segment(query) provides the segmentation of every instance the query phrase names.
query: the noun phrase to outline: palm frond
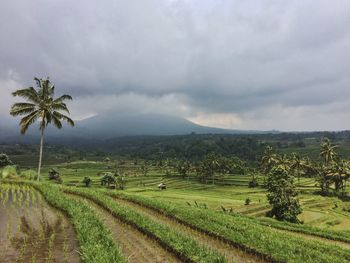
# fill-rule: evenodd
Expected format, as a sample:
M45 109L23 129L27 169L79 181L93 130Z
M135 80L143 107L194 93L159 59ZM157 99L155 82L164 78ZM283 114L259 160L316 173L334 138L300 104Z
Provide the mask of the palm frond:
M21 130L21 134L24 134L27 130L30 125L36 121L36 120L39 116L39 111L37 110L33 112L26 116L21 119L20 124Z
M65 94L63 95L58 98L53 101L55 102L61 102L65 100L72 100L72 97L69 95Z
M12 116L16 116L23 115L30 113L36 110L36 108L34 107L12 107L10 113Z
M14 96L18 96L26 99L31 102L36 104L40 102L40 98L38 92L32 87L28 87L30 88L21 89L16 91L11 94Z
M70 125L73 127L75 124L73 120L67 116L57 111L54 111L53 114L54 115L60 120L64 120Z
M63 128L62 127L62 124L59 118L54 114L52 114L52 119L55 126L59 129Z
M52 104L52 109L58 111L56 110L61 110L66 112L69 113L69 109L68 109L66 104L62 102L56 103L55 104L55 100Z

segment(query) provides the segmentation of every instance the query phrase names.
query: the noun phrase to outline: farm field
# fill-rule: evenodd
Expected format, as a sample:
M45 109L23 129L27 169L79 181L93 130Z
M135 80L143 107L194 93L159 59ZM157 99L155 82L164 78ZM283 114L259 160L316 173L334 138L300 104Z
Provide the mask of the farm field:
M235 175L229 176L222 181L218 181L213 184L203 184L194 179L183 179L174 176L170 177L165 177L160 169L156 168L151 169L146 177L140 174L139 168L130 162L120 165L126 175L126 188L124 192L174 203L196 206L196 203L205 205L210 209L221 212L223 208L228 210L232 209L236 213L259 218L265 217L265 214L270 208L266 198L266 190L262 188L247 188L250 177L246 175ZM315 186L316 181L312 178L302 178L298 189L301 193L299 197L303 208L303 212L299 217L306 225L333 230L343 230L345 231L350 229L350 213L345 211L349 206L348 202L344 202L334 197L323 197L312 193L318 189ZM82 181L85 176L89 176L92 180L92 186L96 187L100 187L100 181L101 177L96 174L111 171L108 167L112 166L102 162L74 162L72 163L44 167L44 174L48 172L50 168L57 168L62 175L64 183L69 184L76 184L82 186ZM160 191L157 187L160 182L165 182L168 187L166 191ZM245 205L246 197L252 201L249 205ZM258 177L259 182L263 183L263 177Z
M0 211L0 245L2 249L0 257L0 262L80 262L79 256L77 252L77 246L76 237L72 226L66 217L59 211L48 205L38 191L31 187L22 185L0 184L0 198L1 202Z
M113 190L101 186L99 173L110 171L110 165L103 162L79 161L51 166L45 166L42 173L47 174L52 167L59 171L63 180L61 185L49 181L45 175L43 183L38 184L32 181L26 181L25 177L32 173L27 170L21 170L21 177L10 180L6 179L1 184L3 211L8 217L2 220L1 224L6 226L12 223L18 227L12 234L6 233L1 241L7 249L7 257L14 256L20 262L27 262L23 259L34 258L34 262L135 262L202 262L348 262L350 258L350 215L346 210L348 203L334 197L324 197L313 194L315 187L315 180L303 177L298 188L301 192L300 198L303 212L299 217L305 224L298 225L277 221L264 216L270 208L266 199L266 191L261 187L247 188L249 179L248 175L230 175L213 183L203 184L191 177L184 179L174 175L165 177L157 167L151 167L146 176L140 174L139 168L129 162L119 165L125 175L126 181L125 190ZM26 253L28 246L22 232L22 249L15 253L13 249L15 237L22 231L21 216L29 211L40 211L36 206L43 207L49 224L57 225L56 221L62 221L64 226L44 238L51 239L56 243L40 249L40 256ZM43 212L36 212L33 220L30 216L30 221L39 230ZM90 189L83 187L82 181L86 175L93 179ZM160 191L157 187L160 182L166 183L168 189ZM61 253L67 256L58 260L54 256ZM8 205L15 195L16 205ZM37 202L41 205L33 205L31 200L42 200ZM245 202L247 197L251 200L249 206ZM100 245L98 249L93 249L96 243ZM10 213L15 215L15 219L9 217ZM259 182L263 181L263 177L258 177ZM27 194L36 198L26 198ZM14 208L21 212L13 213ZM61 241L61 235L66 237Z

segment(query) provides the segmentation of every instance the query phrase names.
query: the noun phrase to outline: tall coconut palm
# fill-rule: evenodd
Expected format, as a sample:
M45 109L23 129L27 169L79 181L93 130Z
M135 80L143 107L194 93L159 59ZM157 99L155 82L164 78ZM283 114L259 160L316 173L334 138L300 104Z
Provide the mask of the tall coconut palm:
M40 181L40 173L42 160L44 137L44 132L47 125L51 123L59 129L62 129L62 120L66 121L69 125L74 126L74 121L62 112L67 112L69 115L69 111L64 101L68 100L72 100L72 97L68 95L63 95L55 99L54 96L55 87L50 82L49 78L45 79L33 78L36 82L37 88L30 87L18 90L12 93L13 96L18 96L24 98L26 102L15 103L11 108L10 113L13 116L24 116L20 121L20 128L21 134L25 134L31 124L38 120L39 122L39 128L41 136L40 143L40 148L37 180Z

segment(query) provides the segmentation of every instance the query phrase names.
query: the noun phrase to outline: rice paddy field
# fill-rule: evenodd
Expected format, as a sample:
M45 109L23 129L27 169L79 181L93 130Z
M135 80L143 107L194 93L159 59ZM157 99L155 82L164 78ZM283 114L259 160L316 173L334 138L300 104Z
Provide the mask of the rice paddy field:
M4 252L0 253L0 262L240 262L350 262L350 223L349 202L332 197L324 197L314 194L316 188L314 178L302 178L298 187L303 211L299 218L305 223L298 225L274 220L265 216L270 208L266 199L266 190L260 187L254 188L247 188L250 177L245 175L229 175L207 184L200 183L192 177L184 179L174 175L164 176L164 171L154 166L150 167L146 176L140 171L140 167L131 162L124 162L117 166L126 178L126 190L109 189L100 185L101 173L114 171L113 164L102 162L81 161L46 166L43 170L43 181L39 183L29 179L34 171L22 170L19 177L10 176L0 181L0 244ZM47 179L48 170L52 168L58 169L63 180L61 185ZM90 188L84 187L82 181L86 175L93 179ZM162 182L167 185L167 190L159 190L157 186ZM257 178L260 183L264 180L261 176ZM246 204L246 198L250 198L250 204Z

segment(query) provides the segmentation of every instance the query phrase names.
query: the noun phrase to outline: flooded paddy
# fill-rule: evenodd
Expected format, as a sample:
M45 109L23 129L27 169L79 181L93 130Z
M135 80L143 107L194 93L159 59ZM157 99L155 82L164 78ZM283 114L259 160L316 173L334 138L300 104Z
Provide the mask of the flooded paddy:
M0 254L0 262L70 262L74 263L80 261L77 244L74 231L67 219L61 212L49 206L38 192L31 187L23 185L7 184L0 184L0 246L2 251Z

